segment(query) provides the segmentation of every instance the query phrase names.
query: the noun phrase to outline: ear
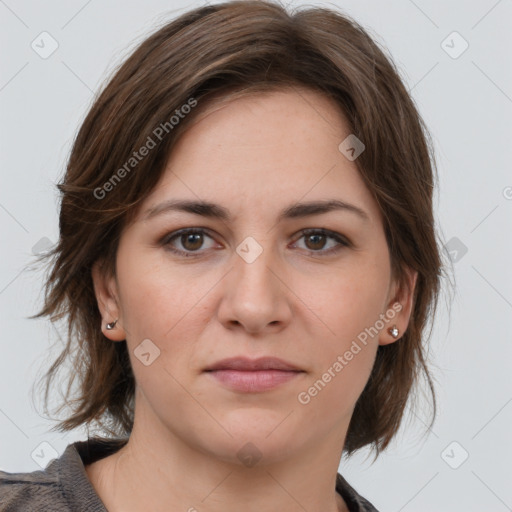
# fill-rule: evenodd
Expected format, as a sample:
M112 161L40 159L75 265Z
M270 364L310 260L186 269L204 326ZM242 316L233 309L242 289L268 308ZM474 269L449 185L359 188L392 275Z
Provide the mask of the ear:
M107 275L102 266L103 262L99 260L93 264L92 271L92 277L95 295L102 318L101 329L104 335L112 341L122 341L126 339L126 335L122 325L121 311L116 281L114 275ZM107 329L106 324L117 321L112 329Z
M393 282L385 315L387 321L385 327L381 332L379 336L379 345L386 345L397 341L403 336L407 329L409 322L414 300L414 296L418 274L418 272L406 266L405 273L406 275L403 283ZM388 331L395 326L398 330L398 335L396 338Z

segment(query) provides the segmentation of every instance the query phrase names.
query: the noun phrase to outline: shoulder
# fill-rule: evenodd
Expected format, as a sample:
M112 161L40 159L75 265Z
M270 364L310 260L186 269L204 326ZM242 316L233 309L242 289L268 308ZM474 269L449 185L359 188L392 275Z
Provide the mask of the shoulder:
M357 492L344 478L339 472L336 479L336 490L343 498L350 512L379 512L372 503L371 503Z
M11 473L0 471L0 509L4 512L42 510L51 509L57 511L65 511L70 510L67 506L67 502L59 483L57 476L52 472L40 471L36 471L29 473Z
M119 449L128 440L124 438L116 439L91 438L84 441L78 441L68 445L60 457L51 461L45 469L26 473L11 473L0 471L0 511L5 512L26 512L48 510L55 512L106 512L105 507L96 493L86 474L85 465L93 462Z

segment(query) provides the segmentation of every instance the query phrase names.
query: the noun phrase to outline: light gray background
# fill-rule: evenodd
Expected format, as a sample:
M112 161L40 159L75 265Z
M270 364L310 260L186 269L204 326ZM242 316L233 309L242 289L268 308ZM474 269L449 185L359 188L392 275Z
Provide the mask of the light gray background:
M510 437L512 415L511 350L512 284L511 255L512 211L511 134L512 92L511 45L512 7L510 0L454 1L401 0L393 2L342 0L331 4L313 1L308 4L337 6L360 22L393 56L435 140L441 186L436 197L436 213L444 241L450 248L466 246L465 255L459 250L452 267L457 287L452 309L448 316L449 295L442 295L432 343L431 358L439 400L439 415L429 435L421 438L427 416L415 416L386 453L372 466L365 450L339 466L350 483L382 511L512 511L512 446ZM85 436L83 431L65 435L48 432L53 423L44 420L34 409L29 392L33 381L54 357L47 349L57 338L57 332L48 322L25 319L37 310L43 276L23 271L34 249L43 246L45 237L55 243L58 232L56 181L61 177L74 135L106 74L146 35L171 17L200 4L177 1L30 1L0 0L1 69L0 74L0 138L1 156L0 221L2 240L0 275L1 352L0 367L0 468L9 471L29 471L40 469L31 453L61 453L66 445ZM46 30L58 43L58 48L47 60L40 57L30 46ZM454 59L464 45L453 33L456 30L470 46Z

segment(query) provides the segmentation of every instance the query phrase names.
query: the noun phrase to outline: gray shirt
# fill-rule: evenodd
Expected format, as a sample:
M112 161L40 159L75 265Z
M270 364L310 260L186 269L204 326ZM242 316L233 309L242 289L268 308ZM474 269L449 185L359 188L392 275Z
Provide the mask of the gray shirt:
M0 512L38 512L42 511L61 512L108 512L89 480L84 466L118 451L129 439L121 438L116 439L93 437L85 441L78 441L68 445L60 457L51 461L45 469L27 473L11 473L0 471ZM336 491L342 496L351 512L378 512L374 506L355 491L338 472L336 483Z

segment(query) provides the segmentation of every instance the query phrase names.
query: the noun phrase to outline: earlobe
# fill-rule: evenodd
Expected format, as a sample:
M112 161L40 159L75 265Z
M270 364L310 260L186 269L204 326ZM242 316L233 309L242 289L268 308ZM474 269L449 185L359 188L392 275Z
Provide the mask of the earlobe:
M124 330L120 324L120 310L117 289L114 276L107 275L102 266L102 261L97 260L93 265L92 270L92 277L95 295L102 319L101 326L98 326L106 337L113 341L123 341L126 337Z
M382 332L379 341L379 345L386 345L400 340L406 331L409 323L414 301L418 272L408 267L406 270L405 282L398 286L389 304L385 315L389 323Z

